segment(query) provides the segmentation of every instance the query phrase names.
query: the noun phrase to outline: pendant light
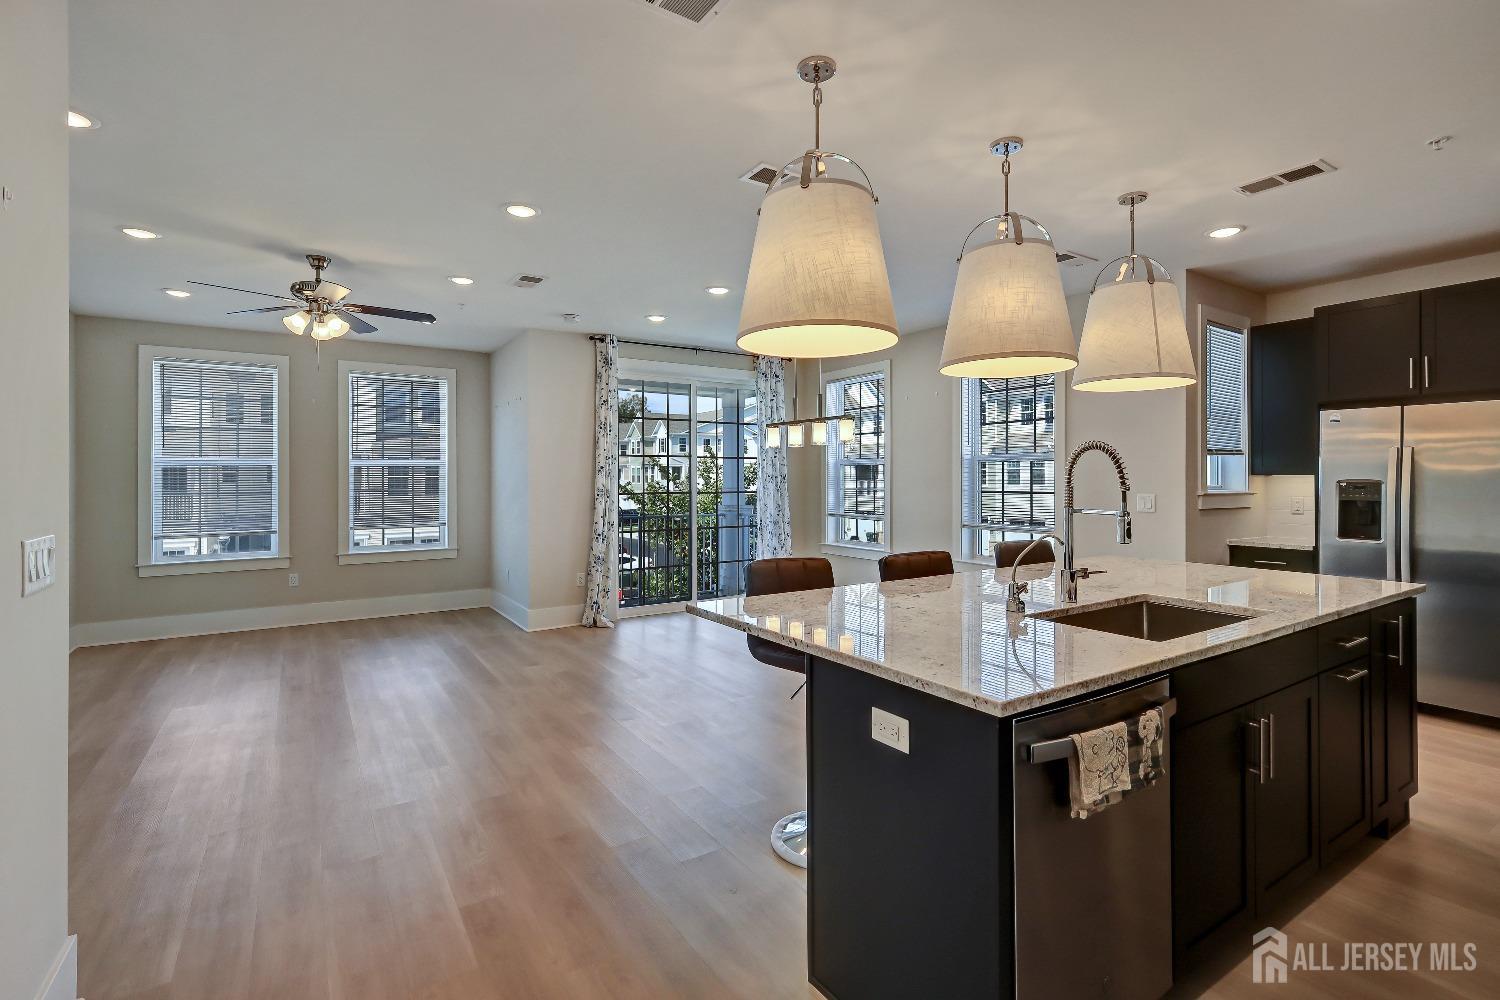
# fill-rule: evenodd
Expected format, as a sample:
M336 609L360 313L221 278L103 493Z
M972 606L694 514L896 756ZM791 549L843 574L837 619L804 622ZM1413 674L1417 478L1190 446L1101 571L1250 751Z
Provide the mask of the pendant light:
M1002 213L982 221L969 234L960 253L957 279L939 367L942 374L958 377L1012 378L1062 372L1077 366L1078 358L1052 239L1047 230L1031 217L1012 212L1009 203L1010 157L1022 149L1023 139L1011 135L991 142L990 153L1003 157L1004 201ZM968 243L980 229L997 222L994 238L969 250Z
M1135 253L1135 206L1147 200L1147 193L1138 191L1121 195L1118 204L1129 207L1130 253L1109 263L1102 269L1091 290L1080 350L1080 363L1074 375L1073 389L1092 392L1123 392L1182 387L1196 383L1195 367L1179 293L1166 269L1155 259ZM1113 279L1101 288L1100 280L1112 273Z
M802 447L809 442L815 446L827 446L829 437L829 423L837 421L836 435L839 442L845 445L854 441L856 428L854 418L846 416L834 417L824 415L824 400L822 391L818 395L818 417L797 419L797 378L794 370L793 380L792 415L791 419L766 424L765 447L772 449L781 447L784 440L787 447ZM823 385L822 365L819 359L818 373L819 385Z
M890 348L899 340L875 209L876 199L866 173L849 157L821 149L822 84L833 77L837 64L827 56L811 56L798 63L798 75L813 86L814 145L800 157L800 172L791 171L798 161L786 164L769 185L761 206L744 295L737 344L743 351L768 356L799 358L844 357ZM832 163L852 165L861 179L831 176L829 168Z

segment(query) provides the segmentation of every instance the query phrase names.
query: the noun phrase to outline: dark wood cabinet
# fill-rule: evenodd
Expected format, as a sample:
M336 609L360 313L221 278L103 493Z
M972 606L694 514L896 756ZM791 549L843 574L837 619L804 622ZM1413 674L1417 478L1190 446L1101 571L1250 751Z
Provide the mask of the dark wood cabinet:
M1325 671L1318 677L1319 753L1319 785L1320 863L1324 865L1369 832L1372 820L1370 764L1371 686L1372 676L1369 657L1364 657Z
M1419 393L1419 367L1422 350L1421 293L1413 292L1317 308L1314 316L1317 333L1319 364L1322 371L1321 402L1332 404L1401 400Z
M1444 395L1490 394L1500 392L1500 278L1430 289L1421 293L1421 352L1417 382L1423 394Z
M1317 573L1317 555L1315 550L1284 549L1259 546L1230 544L1230 565L1240 567L1310 573Z
M1250 472L1259 475L1313 475L1317 472L1319 387L1315 359L1316 332L1313 318L1255 326L1250 332Z
M1259 726L1264 729L1265 751L1255 789L1255 876L1258 912L1263 913L1316 872L1319 864L1318 681L1315 677L1261 699L1255 706Z
M1416 631L1415 601L1407 600L1372 612L1374 645L1370 661L1372 823L1388 832L1406 822L1408 801L1418 788L1416 721Z

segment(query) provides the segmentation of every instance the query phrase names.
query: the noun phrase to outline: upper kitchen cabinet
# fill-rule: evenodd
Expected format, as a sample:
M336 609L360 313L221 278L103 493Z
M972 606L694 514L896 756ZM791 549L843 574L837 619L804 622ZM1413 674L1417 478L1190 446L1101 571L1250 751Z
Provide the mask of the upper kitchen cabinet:
M1319 387L1314 359L1316 342L1315 320L1308 318L1253 327L1250 334L1250 363L1251 473L1258 475L1313 475L1317 472Z
M1419 368L1422 349L1422 293L1413 292L1317 308L1315 314L1320 367L1323 376L1320 402L1332 404L1398 400L1419 394Z
M1500 278L1430 289L1421 293L1421 354L1418 378L1423 394L1500 394Z

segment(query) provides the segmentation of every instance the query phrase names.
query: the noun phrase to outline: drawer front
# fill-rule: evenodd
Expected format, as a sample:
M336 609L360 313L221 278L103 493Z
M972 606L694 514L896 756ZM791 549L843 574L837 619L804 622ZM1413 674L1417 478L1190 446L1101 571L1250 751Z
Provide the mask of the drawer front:
M1174 725L1178 730L1251 702L1317 674L1316 637L1311 629L1180 668L1171 675L1172 692L1179 702Z
M1316 553L1312 551L1236 545L1230 547L1231 565L1240 567L1299 572L1317 572Z
M1324 624L1317 629L1318 659L1320 669L1325 669L1367 657L1371 649L1370 626L1370 614L1365 612Z

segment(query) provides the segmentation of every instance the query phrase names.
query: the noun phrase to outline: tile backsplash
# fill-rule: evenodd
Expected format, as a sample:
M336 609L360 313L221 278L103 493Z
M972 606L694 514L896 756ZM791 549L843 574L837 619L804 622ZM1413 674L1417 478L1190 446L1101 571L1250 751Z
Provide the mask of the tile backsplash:
M1269 476L1264 478L1264 490L1268 535L1283 536L1312 540L1316 537L1315 503L1316 481L1314 476Z

